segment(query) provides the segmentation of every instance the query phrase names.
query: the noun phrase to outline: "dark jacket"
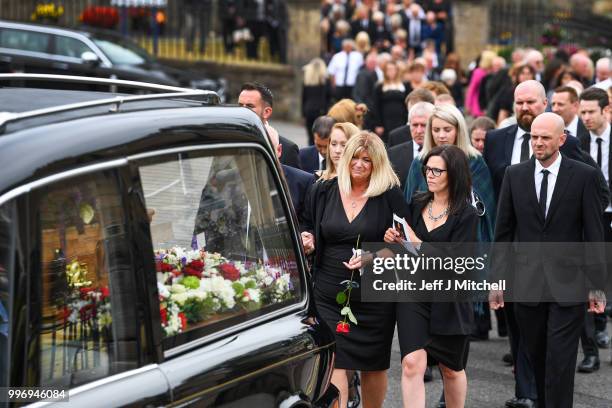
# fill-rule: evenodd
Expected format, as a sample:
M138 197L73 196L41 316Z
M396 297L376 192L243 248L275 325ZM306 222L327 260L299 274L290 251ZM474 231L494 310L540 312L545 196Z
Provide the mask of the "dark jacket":
M390 148L398 145L404 143L411 141L412 139L410 127L409 125L404 125L390 131L387 145L389 149Z
M498 276L510 277L514 284L513 291L525 304L537 305L540 294L548 291L552 297L568 306L584 303L588 289L605 287L605 268L596 267L605 264L605 255L592 250L596 245L591 248L575 244L581 242L604 242L602 201L597 168L562 156L561 164L550 203L545 217L539 206L535 185L535 158L507 168L501 189L495 235L495 242L509 242L528 243L510 252L509 248L494 258L494 273ZM532 243L547 244L565 242L570 244L563 246L535 248ZM578 275L581 270L587 274L590 284ZM595 268L584 268L586 261Z
M401 184L400 187L402 191L404 191L409 170L414 158L414 143L412 140L396 145L388 149L388 156L393 168L399 179Z
M299 169L301 168L299 158L299 149L298 145L290 140L283 137L279 135L279 140L282 146L282 153L279 161L283 164Z
M311 174L315 174L315 171L319 170L319 153L315 146L311 146L300 149L299 153L299 157L302 170Z
M286 165L282 165L283 170L290 192L292 202L300 223L301 225L303 222L303 217L304 203L306 196L308 190L315 180L313 175L304 171Z
M304 85L302 89L302 117L307 118L317 117L323 115L327 112L332 93L329 81L324 84L311 86Z

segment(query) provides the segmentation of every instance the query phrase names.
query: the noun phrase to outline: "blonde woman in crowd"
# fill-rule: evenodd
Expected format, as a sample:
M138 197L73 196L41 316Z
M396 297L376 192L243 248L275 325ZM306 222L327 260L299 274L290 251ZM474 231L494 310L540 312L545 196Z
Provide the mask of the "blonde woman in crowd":
M351 99L346 98L340 100L331 107L326 115L331 117L338 123L349 122L361 129L363 125L363 121L368 109L365 104L358 104Z
M320 58L314 58L311 62L303 67L302 107L302 117L304 118L309 140L309 146L314 143L312 128L314 122L317 117L324 115L328 108L331 97L331 86L328 77L326 63Z
M351 137L359 133L361 129L349 122L342 123L335 123L330 134L330 139L326 156L326 168L320 175L320 180L329 180L337 176L337 168L346 146Z
M314 280L314 299L320 315L330 327L335 328L336 352L331 381L340 391L340 408L347 408L348 388L347 371L361 371L363 407L378 408L383 407L387 386L387 371L390 365L391 348L395 326L395 304L391 302L361 302L361 290L348 291L341 305L337 301L338 292L346 288L347 280L360 284L361 280L359 269L367 262L372 262L372 256L354 254L353 250L363 242L381 242L389 225L393 223L393 213L403 217L408 215L408 208L399 188L399 181L390 164L384 144L379 137L370 132L364 131L350 138L338 165L338 177L315 183L309 192L302 241L307 253L315 252L312 273ZM340 311L350 305L352 319L348 321Z
M481 107L479 103L480 85L486 75L491 72L494 58L498 55L494 52L489 50L486 50L481 53L479 65L473 72L468 87L466 94L466 107L467 113L475 117L483 116L485 107Z

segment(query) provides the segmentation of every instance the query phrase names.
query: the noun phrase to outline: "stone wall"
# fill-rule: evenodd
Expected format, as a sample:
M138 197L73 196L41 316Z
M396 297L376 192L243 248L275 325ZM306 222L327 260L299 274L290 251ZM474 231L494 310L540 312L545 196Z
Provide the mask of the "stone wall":
M275 103L273 111L273 118L294 121L299 121L301 114L301 87L300 76L296 75L297 69L291 66L286 66L275 64L264 65L246 64L232 64L208 62L198 62L174 60L161 60L162 63L181 69L198 71L205 75L213 75L225 78L228 82L227 97L227 103L236 103L242 82L257 81L263 83L271 89L275 97Z
M455 0L453 3L453 22L455 30L455 50L460 56L465 69L466 64L473 60L479 55L481 51L487 47L489 36L490 17L489 14L489 2L486 0Z

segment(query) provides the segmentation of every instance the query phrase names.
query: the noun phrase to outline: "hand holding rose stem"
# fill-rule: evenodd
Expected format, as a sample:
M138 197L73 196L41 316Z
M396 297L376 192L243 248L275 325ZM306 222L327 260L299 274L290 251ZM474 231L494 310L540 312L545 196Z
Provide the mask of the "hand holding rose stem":
M350 307L350 297L353 287L353 280L355 271L361 267L361 254L357 253L359 246L360 235L358 235L356 246L356 251L349 261L349 263L343 262L346 267L351 270L351 277L349 281L346 281L347 288L337 294L336 299L337 303L343 306L341 310L341 315L345 317L343 320L338 322L336 329L336 333L341 333L348 334L350 330L350 325L347 320L347 319L357 325L357 321Z

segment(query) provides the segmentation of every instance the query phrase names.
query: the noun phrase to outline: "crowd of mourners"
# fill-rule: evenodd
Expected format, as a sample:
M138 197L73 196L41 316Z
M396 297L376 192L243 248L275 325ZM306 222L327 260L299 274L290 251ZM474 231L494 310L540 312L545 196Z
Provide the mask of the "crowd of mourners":
M514 48L509 61L491 50L484 50L475 61L463 61L448 45L451 11L449 1L323 1L320 20L326 51L303 68L302 111L311 145L299 150L269 125L273 101L272 92L260 83L244 86L239 102L259 114L268 129L285 172L300 224L305 252L311 256L315 300L319 314L336 332L336 354L332 382L341 391L340 407L381 407L385 397L394 330L400 340L402 396L404 407L425 407L425 382L432 380L431 366L438 366L445 386L437 406L464 407L468 388L466 373L470 341L487 341L495 314L498 335L509 339L509 353L500 357L514 369L515 389L508 392L507 407L572 407L575 371L592 374L601 366L599 350L610 347L605 292L611 285L605 266L611 254L602 254L601 268L589 277L590 286L584 286L584 302L559 302L555 287L547 279L560 271L550 271L545 258L530 259L524 268L533 268L532 288L540 288L547 302L504 302L504 293L492 290L488 302L362 302L359 289L344 290L348 282L360 283L360 269L377 259L391 256L383 251L368 253L356 251L360 242L413 242L418 251L426 254L429 242L612 242L610 187L612 180L612 78L610 57L593 58L586 49L541 51L534 48ZM409 224L407 238L392 226L397 215ZM577 362L579 346L585 358Z

